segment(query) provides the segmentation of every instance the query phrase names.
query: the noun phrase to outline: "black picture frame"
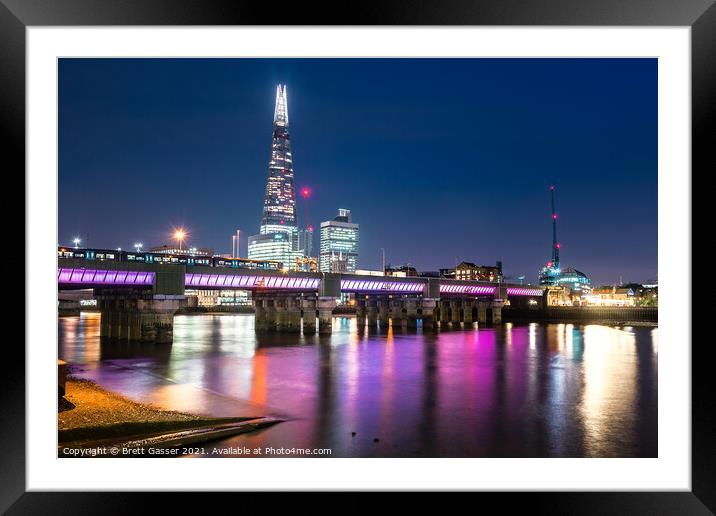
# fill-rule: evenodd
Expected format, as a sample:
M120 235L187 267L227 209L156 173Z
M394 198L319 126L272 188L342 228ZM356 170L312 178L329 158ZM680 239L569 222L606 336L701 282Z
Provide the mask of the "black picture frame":
M391 1L333 4L302 2L259 2L220 0L0 0L0 110L3 129L6 177L22 175L25 165L25 31L28 26L145 25L454 25L690 26L692 33L692 179L713 172L716 108L716 7L711 0L509 0ZM716 436L714 392L710 342L705 340L704 346L692 348L692 492L526 493L482 494L500 504L501 512L527 503L531 511L559 514L649 513L654 514L711 514L716 512ZM0 394L2 417L0 432L1 454L0 509L11 514L89 514L126 513L148 507L148 494L108 493L27 493L25 485L25 351L17 343L5 338ZM346 510L370 510L377 502L375 494L355 495ZM186 511L197 498L185 493L173 493L166 502L167 512L174 503ZM272 496L272 508L287 508L308 503L297 494L286 500ZM242 494L249 508L257 503L254 495ZM411 500L423 504L422 495L415 495ZM441 501L440 511L451 509ZM690 345L689 339L678 345Z

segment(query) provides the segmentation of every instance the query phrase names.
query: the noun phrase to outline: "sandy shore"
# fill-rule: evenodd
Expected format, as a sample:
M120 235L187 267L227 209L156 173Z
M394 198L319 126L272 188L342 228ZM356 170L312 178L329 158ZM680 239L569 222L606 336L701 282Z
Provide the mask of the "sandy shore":
M76 407L58 413L58 430L62 431L84 427L109 425L122 423L141 422L186 421L199 420L204 419L198 416L180 412L162 410L132 401L120 395L107 391L90 381L75 379L67 379L65 398Z

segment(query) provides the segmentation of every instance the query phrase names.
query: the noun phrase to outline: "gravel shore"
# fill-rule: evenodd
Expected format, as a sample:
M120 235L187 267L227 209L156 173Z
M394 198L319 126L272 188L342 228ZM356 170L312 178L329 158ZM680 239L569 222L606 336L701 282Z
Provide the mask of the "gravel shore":
M58 413L58 431L66 430L92 426L90 427L123 423L140 422L189 421L203 419L199 416L179 412L162 410L132 401L120 395L107 391L90 381L77 379L67 379L65 398L76 407Z

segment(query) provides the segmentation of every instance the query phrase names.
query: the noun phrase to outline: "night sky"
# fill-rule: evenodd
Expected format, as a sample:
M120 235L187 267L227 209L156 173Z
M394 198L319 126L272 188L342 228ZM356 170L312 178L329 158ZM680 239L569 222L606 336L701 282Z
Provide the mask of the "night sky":
M340 207L351 209L354 222L361 224L359 268L379 268L381 247L386 249L386 261L395 265L410 263L424 271L453 266L463 260L489 265L501 259L508 278L523 275L532 283L551 252L550 184L556 186L562 266L583 270L595 284L655 280L657 268L657 59L60 59L59 72L59 243L69 245L76 235L91 247L130 249L135 241L146 246L168 243L172 227L183 225L190 231L189 245L230 253L232 231L242 229L242 256L246 256L246 235L258 233L269 160L276 84L286 83L296 187L310 186L314 193L307 206L298 198L299 225L305 225L306 207L311 225L333 218Z

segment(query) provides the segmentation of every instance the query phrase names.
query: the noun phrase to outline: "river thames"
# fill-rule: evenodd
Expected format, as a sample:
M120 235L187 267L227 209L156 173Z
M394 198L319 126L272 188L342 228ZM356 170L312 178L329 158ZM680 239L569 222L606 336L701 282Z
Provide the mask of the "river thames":
M252 315L184 315L175 317L173 345L99 343L99 313L83 313L79 316L59 318L59 356L72 364L73 373L134 400L161 408L215 416L277 416L287 420L270 428L203 445L207 453L217 456L223 451L239 448L310 449L331 457L657 457L657 388L658 328L644 327L531 323L433 332L357 329L354 317L334 317L331 336L255 333Z

